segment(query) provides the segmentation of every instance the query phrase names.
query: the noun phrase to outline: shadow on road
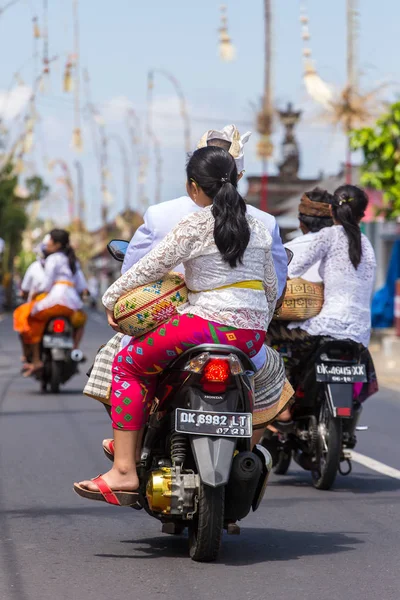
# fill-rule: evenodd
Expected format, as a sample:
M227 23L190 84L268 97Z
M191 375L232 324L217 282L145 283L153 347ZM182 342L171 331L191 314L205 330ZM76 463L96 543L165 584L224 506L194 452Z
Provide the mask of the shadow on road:
M232 566L249 565L265 562L296 560L300 558L315 555L330 555L353 550L355 545L363 542L362 540L343 532L330 532L324 533L305 531L292 531L276 529L243 528L240 539L224 537L221 556L219 563ZM133 554L95 554L99 558L143 559L167 557L188 557L188 541L183 535L179 537L163 537L147 538L136 541L124 540L120 543L134 545Z

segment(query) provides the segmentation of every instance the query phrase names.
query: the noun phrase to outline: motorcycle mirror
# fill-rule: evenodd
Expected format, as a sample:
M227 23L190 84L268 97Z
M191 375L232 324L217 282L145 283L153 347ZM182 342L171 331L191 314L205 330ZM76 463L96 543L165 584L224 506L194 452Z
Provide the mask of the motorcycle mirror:
M291 262L293 258L294 254L290 249L286 248L285 249L287 256L287 264L288 266Z
M129 241L123 240L113 239L108 243L107 248L112 257L119 262L123 262L125 255L129 245Z

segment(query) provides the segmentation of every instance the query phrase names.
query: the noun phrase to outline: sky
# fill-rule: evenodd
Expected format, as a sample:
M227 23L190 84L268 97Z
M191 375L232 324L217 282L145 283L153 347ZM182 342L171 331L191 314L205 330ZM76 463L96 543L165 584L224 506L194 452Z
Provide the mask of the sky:
M231 63L220 62L217 45L221 3L214 0L154 0L145 2L137 0L79 0L80 63L90 74L92 100L103 117L108 135L116 134L122 138L129 154L130 205L140 210L137 181L138 147L130 143L126 122L127 109L135 109L144 131L146 108L147 75L150 69L168 70L180 83L187 102L191 125L191 143L193 150L205 130L236 122L241 132L254 129L254 116L262 95L263 77L263 0L226 0L230 33L237 52L237 59ZM94 151L91 124L85 107L89 99L82 88L81 101L84 150L79 156L71 150L70 144L74 123L73 96L62 92L62 78L67 55L73 51L72 0L49 0L49 55L59 57L51 66L51 84L49 90L38 96L37 109L40 117L32 153L27 159L51 186L52 193L42 206L41 214L50 216L63 226L68 220L68 209L64 187L59 181L60 171L49 172L44 161L62 157L67 162L76 180L74 161L79 160L83 168L87 224L91 230L101 225L101 200L99 166ZM301 176L309 177L336 172L344 158L345 138L322 121L320 108L307 95L302 79L302 49L299 0L273 0L273 95L276 108L284 108L289 101L304 112L296 134L301 148ZM0 15L0 47L3 51L0 66L0 114L11 127L26 106L35 73L35 63L33 59L32 16L37 14L40 27L43 22L43 0L19 0ZM393 84L385 93L388 100L396 97L400 76L400 63L398 59L400 4L397 0L361 0L360 5L360 26L358 48L358 66L362 88L366 90L386 81ZM162 170L161 201L185 194L185 155L183 129L177 96L168 78L155 73L153 127L160 144ZM339 89L345 84L346 58L345 0L309 0L305 3L310 20L311 46L317 69L323 79ZM110 186L113 197L109 215L115 214L124 207L124 169L119 148L115 140L109 144ZM260 174L261 167L256 155L257 134L255 132L246 148L246 175ZM151 147L148 177L144 188L150 204L156 200L155 153ZM283 130L276 122L274 132L275 155L270 168L275 173ZM25 86L10 87L14 72L19 72ZM37 47L42 54L42 39ZM7 1L0 0L0 9Z

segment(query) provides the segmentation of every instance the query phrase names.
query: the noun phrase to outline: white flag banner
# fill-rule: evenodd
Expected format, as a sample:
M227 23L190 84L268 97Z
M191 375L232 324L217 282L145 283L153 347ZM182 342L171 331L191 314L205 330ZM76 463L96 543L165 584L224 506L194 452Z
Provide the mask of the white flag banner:
M3 253L5 245L5 241L1 238L0 239L0 256Z

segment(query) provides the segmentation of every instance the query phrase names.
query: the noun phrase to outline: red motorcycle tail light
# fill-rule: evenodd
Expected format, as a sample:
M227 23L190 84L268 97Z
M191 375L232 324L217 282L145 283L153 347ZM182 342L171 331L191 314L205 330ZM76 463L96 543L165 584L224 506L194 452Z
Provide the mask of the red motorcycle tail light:
M62 319L55 319L53 323L53 332L56 333L64 333L65 329L65 321Z
M230 367L229 362L223 359L211 359L206 365L203 371L203 377L201 381L211 383L225 383L229 379L230 373Z
M337 408L337 416L344 417L350 417L352 416L352 412L351 408L348 408L341 407Z

